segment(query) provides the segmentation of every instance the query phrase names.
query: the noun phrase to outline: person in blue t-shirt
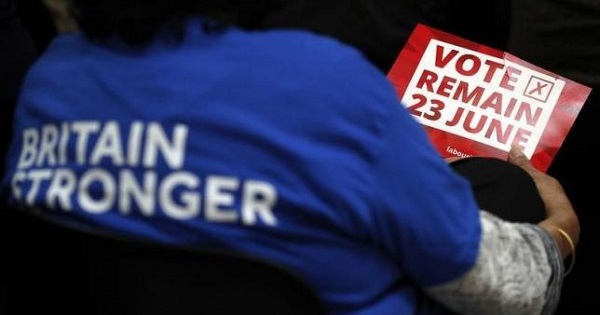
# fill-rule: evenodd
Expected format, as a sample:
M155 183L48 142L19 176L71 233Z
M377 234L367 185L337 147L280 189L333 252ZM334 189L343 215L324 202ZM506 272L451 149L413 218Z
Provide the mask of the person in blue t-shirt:
M579 221L559 182L535 169L517 148L512 151L509 161L525 169L535 181L545 205L547 217L538 224L508 222L478 208L468 182L454 172L437 153L422 130L401 105L385 75L354 48L335 39L302 30L254 29L247 27L284 3L208 1L70 0L68 8L80 29L57 37L28 73L18 101L13 139L6 163L8 172L1 185L9 203L41 209L40 215L82 230L94 228L174 246L227 249L266 259L292 269L318 294L331 314L433 314L438 304L453 312L467 314L550 314L556 308L565 271L561 260L573 254L579 238Z

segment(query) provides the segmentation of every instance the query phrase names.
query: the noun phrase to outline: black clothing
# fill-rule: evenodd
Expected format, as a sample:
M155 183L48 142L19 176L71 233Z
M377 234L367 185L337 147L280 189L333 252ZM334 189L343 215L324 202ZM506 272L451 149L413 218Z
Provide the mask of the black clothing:
M37 57L37 51L34 43L27 30L23 27L18 18L16 9L11 0L0 0L0 157L4 158L11 137L12 121L19 89L22 81L29 67ZM3 162L0 166L0 176L5 171Z
M322 34L328 35L357 47L375 64L383 71L387 73L418 22L502 50L508 34L508 5L506 1L444 0L405 0L401 1L373 0L346 0L342 6L339 1L331 0L308 1L302 0L287 0L279 9L272 12L261 22L265 28L283 27L307 29ZM480 13L473 15L472 10Z
M548 172L561 182L577 212L581 226L581 233L577 254L577 262L571 274L565 279L561 303L558 310L560 314L587 314L591 310L600 309L600 302L595 296L595 292L581 289L591 280L600 278L600 260L595 253L598 238L595 225L599 217L595 209L598 202L590 188L589 181L582 180L590 175L600 173L600 168L595 150L600 146L598 131L600 115L600 0L512 0L512 13L511 36L508 43L509 51L519 57L567 78L591 87L592 91Z

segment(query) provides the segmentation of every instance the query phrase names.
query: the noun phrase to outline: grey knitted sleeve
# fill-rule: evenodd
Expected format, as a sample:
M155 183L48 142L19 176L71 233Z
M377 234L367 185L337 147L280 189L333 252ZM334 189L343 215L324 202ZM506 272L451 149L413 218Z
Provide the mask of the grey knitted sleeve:
M452 310L460 314L486 315L490 314L519 315L554 314L560 297L560 290L562 285L563 265L556 243L544 230L534 224L506 222L485 211L481 211L482 235L479 254L475 265L461 277L448 283L426 288L426 292L433 298Z

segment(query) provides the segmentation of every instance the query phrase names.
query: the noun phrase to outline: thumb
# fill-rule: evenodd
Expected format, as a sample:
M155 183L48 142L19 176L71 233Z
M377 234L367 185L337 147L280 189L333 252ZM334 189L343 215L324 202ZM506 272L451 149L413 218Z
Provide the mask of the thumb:
M508 156L508 162L515 165L520 167L526 171L530 176L534 176L538 174L538 170L533 166L531 162L521 150L518 146L512 146Z

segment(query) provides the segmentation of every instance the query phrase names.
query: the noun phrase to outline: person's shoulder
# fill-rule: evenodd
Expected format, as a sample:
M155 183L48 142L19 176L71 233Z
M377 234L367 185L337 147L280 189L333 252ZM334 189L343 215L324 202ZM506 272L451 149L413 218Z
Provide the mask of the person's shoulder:
M264 39L282 44L290 48L294 48L294 51L305 52L317 52L321 53L325 56L333 55L340 56L340 54L348 58L358 58L361 54L359 50L332 37L307 30L295 29L282 29L265 30L261 32Z
M53 64L62 61L67 64L75 64L81 59L76 56L79 55L84 56L88 46L91 45L84 37L84 36L77 32L60 34L53 38L48 46L38 59L35 68L42 68Z
M36 60L30 68L25 78L22 89L27 90L32 87L38 87L41 85L47 85L52 86L61 82L67 82L73 80L72 74L78 72L84 60L82 57L86 55L86 46L90 44L79 34L61 34L54 38L42 54Z
M276 51L287 55L298 63L305 67L320 67L325 66L339 70L369 72L377 69L365 56L362 51L333 37L306 30L294 29L274 29L270 30L257 32L250 32L250 36L262 43L262 47L270 47Z

